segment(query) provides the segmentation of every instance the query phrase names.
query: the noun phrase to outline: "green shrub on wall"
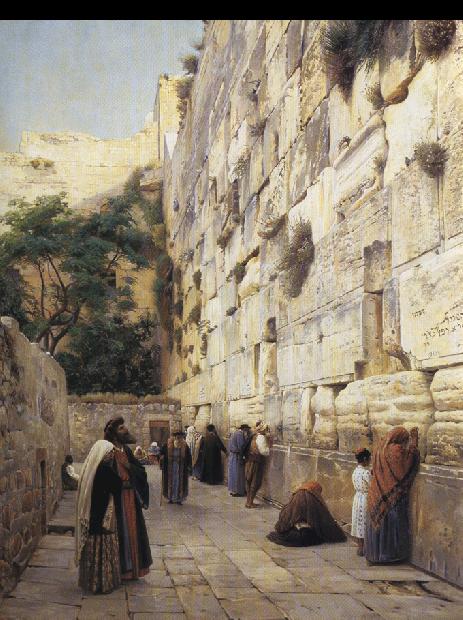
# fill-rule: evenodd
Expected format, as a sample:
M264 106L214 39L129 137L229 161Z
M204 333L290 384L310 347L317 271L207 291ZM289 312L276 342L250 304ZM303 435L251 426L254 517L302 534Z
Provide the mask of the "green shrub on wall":
M283 289L286 295L291 298L297 297L301 293L302 287L305 281L314 258L314 246L312 238L312 230L310 222L301 220L295 223L292 227L290 240L284 248L278 267L283 273Z

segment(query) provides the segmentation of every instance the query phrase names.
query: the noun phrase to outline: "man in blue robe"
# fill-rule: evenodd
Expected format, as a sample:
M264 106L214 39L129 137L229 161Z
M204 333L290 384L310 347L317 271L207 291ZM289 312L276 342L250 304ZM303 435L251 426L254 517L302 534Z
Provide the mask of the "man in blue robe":
M245 480L245 464L243 452L250 433L250 426L246 424L242 424L239 429L234 432L230 438L228 448L229 452L228 471L228 489L231 495L235 497L241 497L246 495Z

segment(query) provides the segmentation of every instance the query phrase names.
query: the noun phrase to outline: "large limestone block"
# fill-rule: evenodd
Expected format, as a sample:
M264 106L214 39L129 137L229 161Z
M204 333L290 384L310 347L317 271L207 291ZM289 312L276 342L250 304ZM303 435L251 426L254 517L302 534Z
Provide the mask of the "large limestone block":
M463 132L459 131L443 139L442 144L447 151L448 159L446 163L442 183L442 203L445 216L442 234L447 239L452 238L463 233Z
M266 38L265 53L265 59L267 65L275 53L276 49L280 45L289 26L291 20L265 20L265 34Z
M213 402L220 402L225 399L226 387L226 366L225 361L212 367L210 371L210 384L208 390L208 395L212 403Z
M206 404L198 407L197 414L194 423L197 432L204 434L206 431L206 426L211 423L211 404Z
M429 429L427 440L427 453L426 462L447 465L456 465L461 466L463 462L463 365L450 368L442 369L437 371L431 384L431 392L436 409L434 422Z
M254 346L251 346L240 355L240 373L239 377L235 377L235 381L239 382L239 393L241 398L249 398L255 395L259 390L259 360Z
M316 387L308 387L303 389L300 402L300 427L304 442L307 441L308 437L312 434L315 421L315 415L311 405L312 398L316 392Z
M297 389L284 390L282 396L282 411L283 433L283 440L291 442L294 441L299 441L302 437L300 426L300 406L301 392L300 388L295 388Z
M217 292L216 265L215 256L210 262L204 265L201 270L202 274L201 283L201 288L204 293L205 300L210 300L216 296Z
M284 90L287 79L286 72L286 37L283 36L280 43L271 58L267 63L267 79L266 83L267 87L266 92L268 109L271 110L276 106L280 99Z
M259 137L254 143L251 151L249 173L249 191L250 195L258 193L264 181L264 164L263 137Z
M332 166L341 153L346 147L346 142L350 142L359 129L356 125L351 110L350 100L346 100L339 86L335 85L331 90L329 96L329 129L330 133L329 142L329 159Z
M278 391L277 353L277 343L263 342L260 345L261 348L260 353L261 364L260 373L260 385L262 386L264 395Z
M396 426L403 426L408 429L417 426L419 430L419 445L422 461L426 455L426 437L428 429L434 419L434 405L430 390L431 377L427 373L418 371L405 371L390 375L379 375L364 380L364 390L366 395L374 448L379 439L385 435Z
M399 104L387 106L384 112L384 120L386 124L386 139L389 147L384 172L384 185L388 184L402 169L406 168L406 158L412 159L416 144L422 141L427 142L437 140L437 68L435 63L425 63L423 67L414 78L409 86L407 98Z
M340 392L335 401L337 421L337 430L339 438L339 450L343 452L352 452L361 447L370 447L371 443L371 432L369 426L368 408L365 394L363 389L364 385L363 381L355 381L348 384L346 388Z
M267 178L278 163L279 161L279 138L281 108L277 106L266 120L263 138L263 169L264 177Z
M236 177L234 171L235 167L240 157L246 156L249 151L251 144L251 139L249 126L246 119L240 124L237 134L232 137L227 156L227 160L229 175L229 180L230 184Z
M316 392L311 401L311 406L315 415L315 421L313 429L313 434L310 440L310 445L324 449L337 449L338 444L337 425L335 406L335 392L334 388L326 386L318 386Z
M379 69L381 90L384 99L395 99L402 88L406 87L407 81L413 69L416 53L414 47L414 27L413 20L398 20L387 30L384 40L381 52L379 58Z
M239 427L241 424L246 423L252 426L259 420L264 419L264 400L260 397L254 397L252 398L246 398L229 402L228 407L230 427Z
M304 126L311 117L316 109L328 93L328 80L322 58L321 45L321 27L315 31L305 52L302 60L301 79L301 125Z
M259 257L255 257L248 261L246 268L246 273L242 281L238 286L238 294L241 300L242 301L258 292L260 287L260 261Z
M253 346L261 341L262 327L262 318L259 313L260 303L259 295L253 295L244 300L240 308L240 319L239 330L236 330L235 334L235 338L239 337L240 345L246 348Z
M297 70L287 82L281 95L281 105L278 154L280 159L284 157L296 138L299 130L300 122L300 70Z
M289 201L291 205L298 201L310 185L318 178L321 173L329 164L330 131L328 109L328 100L324 100L317 109L303 131L299 135L292 147L289 156L290 160L289 173Z
M333 164L336 175L334 194L335 207L338 212L344 216L362 204L374 193L381 188L381 180L375 165L375 158L382 158L386 157L387 147L385 137L384 124L380 114L376 114L368 122L353 138L349 144L348 148L343 150Z
M286 51L287 61L286 65L287 75L289 78L300 65L302 58L302 42L304 22L303 20L291 20L288 27L287 34L287 40Z
M442 254L437 255L421 263L421 265L402 273L399 280L401 341L402 347L411 357L416 365L425 368L437 368L452 364L463 363L463 299L460 293L463 283L463 248L458 246Z
M446 135L451 135L455 133L460 132L463 126L463 94L461 86L461 82L463 73L463 24L462 20L456 20L457 27L455 36L449 48L441 57L438 62L438 72L437 76L438 82L437 94L438 100L438 134L439 138Z

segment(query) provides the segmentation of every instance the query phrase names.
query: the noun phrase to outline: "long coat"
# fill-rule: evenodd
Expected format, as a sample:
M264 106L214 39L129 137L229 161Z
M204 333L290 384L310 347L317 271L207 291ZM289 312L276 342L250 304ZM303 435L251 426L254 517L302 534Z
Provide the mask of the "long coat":
M228 490L232 493L241 495L245 495L246 491L245 486L245 465L243 453L243 449L246 444L247 436L243 430L239 429L233 433L228 444L229 453L228 470Z
M184 440L180 445L180 454L178 476L179 474L179 496L183 498L188 495L188 490L189 476L192 470L192 459L190 449ZM163 477L163 496L169 499L172 494L173 470L173 463L172 456L174 447L172 438L161 448Z
M201 449L203 466L200 480L209 484L218 484L223 482L223 473L221 455L221 450L226 454L226 449L223 443L217 434L213 432L207 432L201 443Z

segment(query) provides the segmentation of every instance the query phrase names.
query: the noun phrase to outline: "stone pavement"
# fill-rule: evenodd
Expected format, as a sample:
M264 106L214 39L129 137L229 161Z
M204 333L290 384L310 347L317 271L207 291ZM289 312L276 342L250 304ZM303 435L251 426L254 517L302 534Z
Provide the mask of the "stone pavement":
M463 592L410 566L368 567L364 559L357 557L353 543L323 545L310 548L284 548L269 542L265 537L277 519L278 510L268 505L252 510L244 509L244 498L231 498L223 486L213 487L192 481L190 496L184 506L159 504L160 471L148 466L152 492L150 509L145 513L154 563L148 576L107 595L83 595L77 585L77 571L73 564L73 538L69 535L49 535L44 537L16 588L0 607L1 620L35 619L74 620L120 619L145 620L151 619L190 620L214 619L259 620L307 620L313 618L341 619L400 618L463 618Z

